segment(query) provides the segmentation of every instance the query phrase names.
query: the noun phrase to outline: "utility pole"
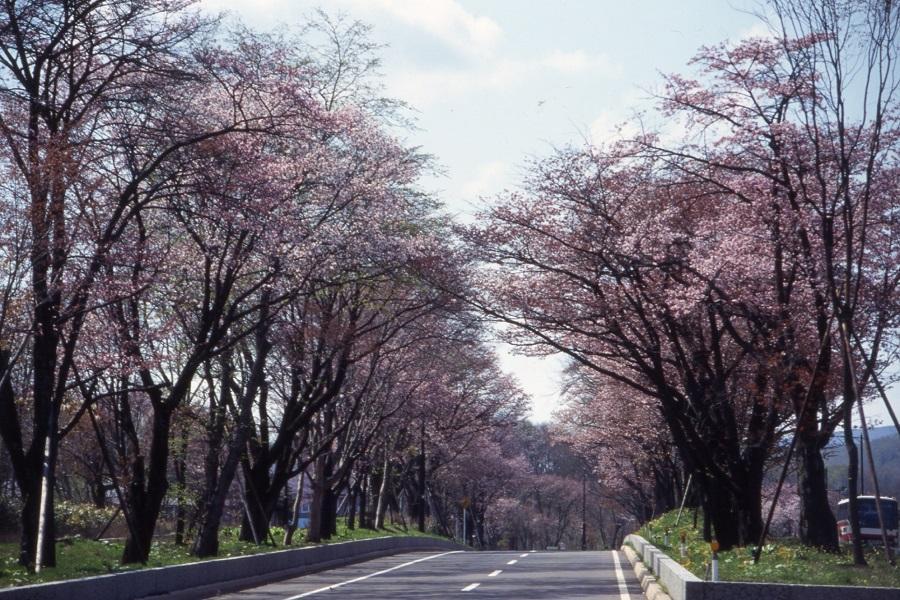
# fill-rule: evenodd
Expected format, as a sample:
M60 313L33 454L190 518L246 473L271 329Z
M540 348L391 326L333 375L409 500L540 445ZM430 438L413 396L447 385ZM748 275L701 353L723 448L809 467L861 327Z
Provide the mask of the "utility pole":
M417 524L419 532L425 532L426 526L426 475L425 434L425 424L423 419L420 425L420 445L418 461L418 497Z
M464 505L462 512L462 537L464 545L468 545L467 539L466 518L466 509Z
M581 542L581 550L583 551L587 550L586 533L586 483L587 477L583 473L582 500L582 513Z
M468 545L467 530L467 509L470 505L470 499L467 495L461 500L460 504L462 508L462 524L463 544Z
M860 490L859 495L865 495L865 476L864 468L865 464L864 455L864 446L865 440L863 435L861 431L860 436L859 459L859 472ZM865 423L860 426L865 427Z

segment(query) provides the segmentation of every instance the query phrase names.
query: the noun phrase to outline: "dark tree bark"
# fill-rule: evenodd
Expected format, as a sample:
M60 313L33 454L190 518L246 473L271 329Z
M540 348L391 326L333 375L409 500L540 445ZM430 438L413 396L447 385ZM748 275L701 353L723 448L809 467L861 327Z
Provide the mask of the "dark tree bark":
M167 472L169 453L169 435L171 428L171 410L162 407L153 414L149 464L145 467L143 456L138 455L132 464L131 479L126 496L127 510L132 516L135 528L127 537L121 561L124 564L140 562L144 564L148 560L152 541L162 504L169 487Z
M356 527L356 518L357 514L360 485L358 479L349 491L347 500L348 504L347 529L353 531Z
M252 411L253 402L260 390L264 388L265 364L271 345L267 339L269 321L267 307L269 299L263 299L263 309L260 313L256 329L255 344L255 356L251 365L246 386L237 404L239 413L234 415L234 425L228 447L228 451L221 472L216 476L215 486L208 494L207 501L203 509L203 518L192 549L192 554L201 558L218 555L218 535L227 497L240 464L240 459L253 428ZM231 369L225 367L221 387L223 396L230 393L233 383Z
M848 459L847 482L847 492L849 515L852 537L851 547L855 565L863 566L867 564L863 550L860 532L860 525L858 495L859 456L852 429L852 415L854 395L849 382L850 376L847 371L851 367L844 365L845 385L844 414L843 431L845 447Z
M371 521L369 517L368 502L369 496L369 492L371 485L371 473L367 471L364 477L359 500L359 528L371 529Z
M800 462L799 477L799 492L801 499L801 508L799 526L801 541L805 544L833 552L838 550L836 520L829 504L827 490L827 475L819 441L804 440L802 436L798 442L798 458Z
M306 484L306 478L305 471L301 471L299 477L291 512L291 516L289 522L285 528L285 534L283 543L286 547L292 544L293 536L296 531L298 522L301 512L304 488Z
M184 424L181 429L177 456L173 462L173 467L176 483L178 486L178 493L176 515L175 545L183 545L186 525L187 509L186 495L187 475L188 428Z
M326 499L325 498L326 489L324 484L325 480L325 457L321 456L314 462L314 475L311 479L313 493L310 505L310 516L309 527L307 532L306 541L310 543L318 543L322 541L323 537L323 519Z

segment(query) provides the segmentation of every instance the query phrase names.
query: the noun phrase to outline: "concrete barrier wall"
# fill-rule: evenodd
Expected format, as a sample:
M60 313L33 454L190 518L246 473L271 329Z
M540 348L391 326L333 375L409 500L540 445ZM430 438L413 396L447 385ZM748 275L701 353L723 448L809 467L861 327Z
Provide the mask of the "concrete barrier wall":
M205 588L208 593L238 589L244 584L257 585L268 579L277 579L349 564L377 557L414 551L441 550L447 551L467 549L451 541L421 537L384 537L379 538L270 552L250 556L208 560L189 564L139 570L100 576L4 589L0 590L0 600L67 600L79 598L101 598L105 600L123 600L176 593L194 588Z
M642 557L642 561L654 574L673 600L689 600L689 593L697 594L698 586L704 582L639 535L630 535L624 540L634 547L638 555ZM695 596L690 596L690 600L694 600Z
M657 577L667 590L673 600L900 600L900 588L874 588L870 587L728 582L709 582L701 580L639 535L628 535L624 541L634 547L642 561Z
M900 588L879 588L851 586L800 585L753 583L721 582L715 583L703 582L702 594L691 596L691 600L857 600L900 600Z

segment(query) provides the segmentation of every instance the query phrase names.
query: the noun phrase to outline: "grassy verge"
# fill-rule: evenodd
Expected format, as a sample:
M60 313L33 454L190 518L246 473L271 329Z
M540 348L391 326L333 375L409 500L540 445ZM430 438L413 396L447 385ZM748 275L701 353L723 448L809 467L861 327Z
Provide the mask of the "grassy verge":
M147 565L120 565L118 561L122 553L124 543L120 541L97 541L74 538L57 543L57 567L44 569L40 574L31 573L17 564L18 545L13 543L0 544L0 588L96 575L108 574L149 567L156 567L196 562L200 560L189 554L189 545L179 546L170 541L154 541ZM289 547L280 545L284 531L273 527L272 532L278 546L258 545L237 540L237 528L224 528L220 535L220 558L246 555L300 547L307 545L302 542L304 531L299 529L293 537L296 543ZM387 536L439 537L428 534L423 534L412 528L404 530L400 525L389 524L385 530L347 529L344 519L338 519L338 534L326 542L333 543Z
M825 553L803 546L795 539L770 540L764 547L759 563L754 566L752 556L753 547L745 547L719 553L719 578L724 581L759 582L890 587L900 587L900 569L891 566L885 561L883 552L871 547L867 550L866 557L869 567L855 567L848 549L844 547L839 554ZM672 511L650 522L638 531L640 535L664 551L700 578L704 578L706 565L710 558L710 547L702 538L702 530L693 529L691 516L686 510L677 528L675 522L678 511ZM681 532L686 533L687 551L685 558L680 558L679 537ZM669 543L665 544L665 531L669 530Z

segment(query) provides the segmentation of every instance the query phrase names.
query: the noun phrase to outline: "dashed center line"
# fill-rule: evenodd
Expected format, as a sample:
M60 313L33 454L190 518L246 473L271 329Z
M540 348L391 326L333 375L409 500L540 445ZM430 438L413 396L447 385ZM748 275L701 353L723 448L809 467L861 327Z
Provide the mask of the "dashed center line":
M494 577L502 573L502 570L495 570L488 575L488 577Z
M515 559L514 559L507 562L507 565L513 565L517 563L518 561Z
M462 590L460 591L466 592L471 591L478 587L481 583L474 583L462 588Z
M523 558L528 556L528 553L524 553L520 555L520 558Z
M431 555L411 561L369 574L345 581L313 590L286 598L285 600L295 600L330 590L361 581L380 575L384 574L421 562L461 552L462 551L453 551Z

